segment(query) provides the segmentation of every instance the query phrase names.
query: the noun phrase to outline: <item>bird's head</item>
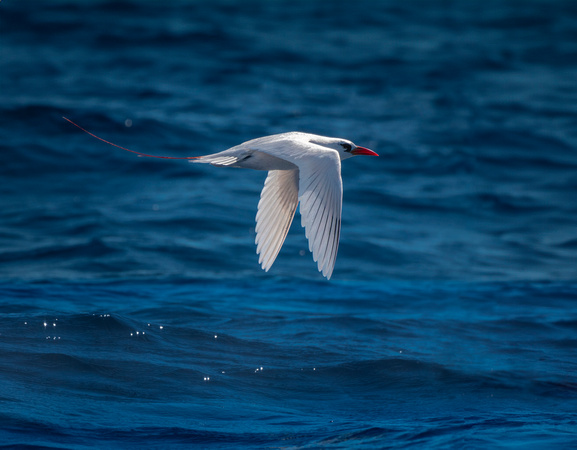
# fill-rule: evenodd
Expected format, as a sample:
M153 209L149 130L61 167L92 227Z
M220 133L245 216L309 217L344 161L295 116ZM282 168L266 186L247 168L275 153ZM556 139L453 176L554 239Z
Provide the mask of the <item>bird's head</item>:
M324 138L323 136L322 142L316 142L312 139L311 142L336 150L339 154L341 160L342 160L358 155L365 155L378 156L378 154L371 150L364 147L357 146L352 142L348 140L344 139L336 138Z

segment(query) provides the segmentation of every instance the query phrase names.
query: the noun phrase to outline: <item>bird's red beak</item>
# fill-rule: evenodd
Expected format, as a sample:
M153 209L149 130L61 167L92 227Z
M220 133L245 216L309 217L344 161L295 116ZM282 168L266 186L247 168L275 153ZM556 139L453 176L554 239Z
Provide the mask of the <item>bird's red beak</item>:
M379 156L378 154L371 150L363 147L357 147L351 151L351 154L356 155L362 155Z

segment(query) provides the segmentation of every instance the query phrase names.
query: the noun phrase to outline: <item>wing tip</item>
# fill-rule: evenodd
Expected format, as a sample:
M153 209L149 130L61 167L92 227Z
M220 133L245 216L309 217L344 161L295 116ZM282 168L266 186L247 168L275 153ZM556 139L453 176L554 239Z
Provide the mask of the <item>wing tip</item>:
M321 272L323 276L329 280L331 279L334 269L334 263L331 265L330 263L328 266L322 267L319 266L319 272Z

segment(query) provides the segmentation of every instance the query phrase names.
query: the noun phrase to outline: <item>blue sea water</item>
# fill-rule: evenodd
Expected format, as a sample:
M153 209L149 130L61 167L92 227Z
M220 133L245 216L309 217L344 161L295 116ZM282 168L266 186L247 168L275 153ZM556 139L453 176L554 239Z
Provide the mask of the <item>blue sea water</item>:
M577 3L570 1L283 1L32 1L2 0L0 14L0 448L565 448L577 447ZM142 158L95 140L62 119L63 115L112 142L141 152L175 156L195 156L220 151L251 138L295 130L348 138L379 153L379 158L358 157L343 163L344 200L340 250L332 280L326 282L313 263L298 216L271 271L262 273L254 250L254 217L265 173Z

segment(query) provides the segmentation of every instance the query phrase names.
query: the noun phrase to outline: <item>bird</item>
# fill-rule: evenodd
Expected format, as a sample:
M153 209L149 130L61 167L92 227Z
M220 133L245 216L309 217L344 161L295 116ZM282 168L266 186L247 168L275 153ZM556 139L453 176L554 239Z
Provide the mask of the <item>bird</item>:
M262 269L268 272L278 255L293 221L298 203L300 206L301 224L305 229L305 233L313 259L323 276L330 280L334 270L340 238L343 189L341 174L341 161L357 155L379 156L375 151L354 144L350 140L294 131L271 135L250 140L220 152L203 156L183 157L156 156L130 150L100 138L64 117L68 121L92 136L111 145L145 157L172 159L187 159L192 163L203 163L218 167L243 168L268 172L259 200L256 218L256 252Z
M343 188L341 174L341 161L356 155L368 155L379 156L374 151L356 145L348 140L300 132L289 132L253 139L221 152L192 159L190 163L206 163L219 167L232 167L268 171L257 209L255 242L260 265L267 273L275 261L284 242L294 217L297 206L300 202L301 224L304 228L313 257L324 277L330 280L335 266L340 235Z

